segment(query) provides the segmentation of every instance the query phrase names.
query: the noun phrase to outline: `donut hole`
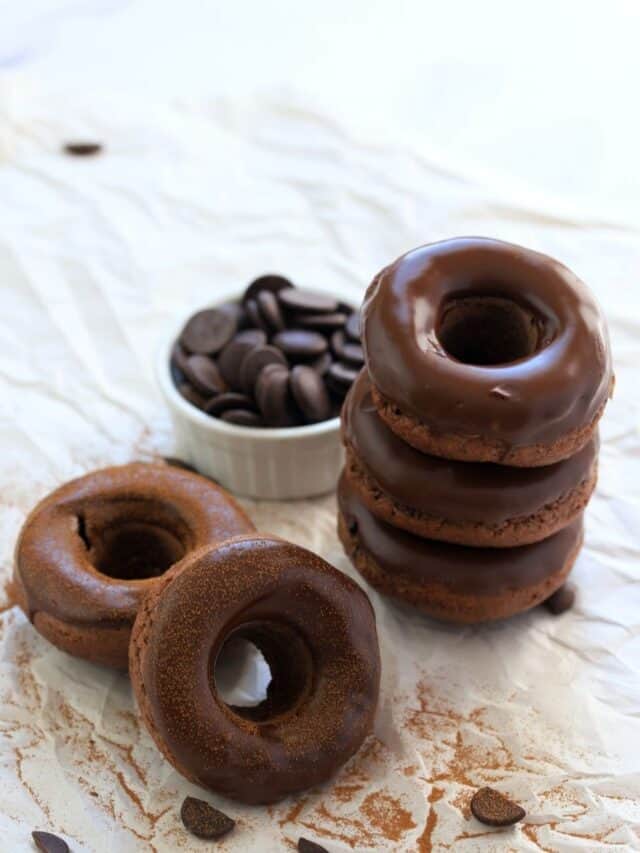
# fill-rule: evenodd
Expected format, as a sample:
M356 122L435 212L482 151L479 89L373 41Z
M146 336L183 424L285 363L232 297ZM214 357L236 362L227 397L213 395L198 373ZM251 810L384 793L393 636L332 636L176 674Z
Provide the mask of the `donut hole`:
M224 645L216 660L214 678L218 695L228 706L236 709L255 708L266 700L268 687L272 680L271 671L263 655L257 646L240 636L232 636Z
M90 562L98 572L113 579L129 581L144 580L161 575L183 558L189 549L190 542L189 531L173 509L158 502L138 500L131 500L126 502L114 501L87 503L77 515L77 533L83 544Z
M100 541L94 548L93 564L99 572L115 579L128 580L143 580L161 575L185 555L185 549L182 542L171 532L151 524L131 522L103 531Z
M437 326L437 335L440 343L449 356L465 364L481 366L503 365L528 358L537 352L541 346L543 324L541 316L531 308L504 297L492 296L464 296L450 299L443 307Z
M213 667L212 687L217 696L239 717L255 722L266 722L282 715L294 712L310 691L312 678L312 659L310 651L299 633L287 625L275 622L255 621L238 626L225 640L215 659Z

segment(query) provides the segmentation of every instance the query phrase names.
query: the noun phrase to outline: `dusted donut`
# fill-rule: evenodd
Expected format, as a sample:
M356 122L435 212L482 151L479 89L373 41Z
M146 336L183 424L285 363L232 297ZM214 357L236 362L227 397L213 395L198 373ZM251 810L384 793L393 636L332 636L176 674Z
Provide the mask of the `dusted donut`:
M401 440L379 416L371 395L370 382L364 370L352 387L342 411L343 437L347 450L347 477L366 507L382 520L422 537L478 547L511 547L539 541L555 533L578 516L584 509L595 486L597 475L597 434L573 457L550 466L531 468L518 468L487 463L465 463L423 454Z
M381 521L369 512L343 476L339 486L339 536L351 561L366 580L383 594L404 601L441 620L457 623L477 623L505 618L534 607L545 600L563 584L574 563L583 539L582 516L556 534L538 543L509 549L472 548L420 538Z
M207 479L188 471L162 464L137 463L100 470L70 482L50 494L31 512L21 531L16 548L12 593L37 630L51 642L70 654L113 667L127 668L130 632L143 595L156 584L160 575L194 549L255 530L245 513L228 494Z
M380 663L374 613L366 595L353 581L307 550L273 537L243 537L193 554L160 580L146 599L135 622L130 649L131 680L142 717L157 746L178 771L196 783L244 803L267 804L326 781L358 749L372 727L379 689ZM217 692L214 675L217 656L229 638L246 638L260 649L272 673L266 699L254 709L228 707Z
M565 267L544 255L510 244L483 238L460 238L423 246L407 253L377 275L367 292L363 310L363 343L375 401L382 418L404 440L423 452L448 458L528 467L551 464L578 452L592 436L614 384L606 325L597 305L583 283Z

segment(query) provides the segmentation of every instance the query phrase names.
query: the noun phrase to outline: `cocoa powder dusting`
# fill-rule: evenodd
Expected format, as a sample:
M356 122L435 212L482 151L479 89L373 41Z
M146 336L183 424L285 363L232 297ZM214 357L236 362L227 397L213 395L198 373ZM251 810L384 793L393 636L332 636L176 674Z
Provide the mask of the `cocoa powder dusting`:
M529 728L525 725L512 746L509 729L492 706L473 707L465 711L449 703L434 689L432 681L423 680L418 684L415 696L409 699L404 724L414 738L426 772L426 781L432 785L427 799L429 807L423 832L417 842L417 853L429 853L433 850L454 850L463 840L496 836L502 829L480 830L472 828L469 804L474 791L479 787L508 778L529 778L544 784L538 786L536 810L531 809L532 823L523 823L510 830L515 840L520 832L542 851L558 848L544 843L551 833L557 833L557 839L567 838L604 844L620 824L616 819L609 820L607 829L596 831L581 819L594 818L592 796L579 783L563 782L544 786L546 779L566 776L565 768L556 763L551 730L547 738L540 738L540 720L531 728L537 739L535 744L527 742ZM456 835L438 835L438 802L444 799L459 812L462 822ZM514 753L513 746L523 746L522 751ZM554 816L543 820L535 814ZM508 701L517 701L518 696L510 695ZM528 712L535 716L535 710L529 707ZM621 796L622 800L630 802L630 797Z
M14 706L34 722L16 721L15 734L21 739L12 746L15 763L16 781L41 810L44 823L54 831L72 835L71 828L64 825L64 817L51 806L48 793L51 783L44 774L34 771L34 760L38 752L55 750L55 760L64 764L64 773L73 777L78 788L87 795L87 808L98 806L123 833L129 833L141 848L152 852L158 849L156 839L166 839L178 820L175 807L177 792L167 786L152 747L138 750L141 735L140 725L132 712L125 709L103 710L101 723L84 714L59 691L58 685L43 685L34 675L34 661L48 650L43 641L30 636L32 628L25 623L17 629L12 655L16 669L14 695L2 699L6 708ZM102 690L99 680L102 670L87 669L82 678L96 678L95 689ZM172 849L180 849L186 844L183 831L171 844ZM13 738L12 727L5 727L0 735L4 738ZM151 761L158 779L149 779L148 761ZM60 660L63 666L75 666L62 654ZM11 612L4 620L15 618ZM150 785L154 795L148 794Z
M436 803L444 797L444 790L433 786L428 798L429 809L425 826L424 831L418 840L418 853L431 853L433 846L433 836L437 823L437 815L435 807Z
M300 799L242 817L243 828L254 829L256 845L273 830L280 832L283 849L295 850L298 836L309 835L330 849L332 845L409 853L453 852L475 842L485 850L504 843L501 829L483 829L471 816L468 804L476 788L515 779L514 793L525 799L531 820L509 830L511 849L529 845L548 853L571 841L595 850L608 844L621 848L622 809L634 810L633 792L615 787L615 781L566 782L568 773L531 707L522 712L522 728L515 733L501 710L512 701L526 708L527 698L514 693L472 704L473 691L452 688L449 680L429 672L410 695L398 695L393 702L394 728L401 742L388 745L372 736L329 786L305 794ZM166 767L143 731L129 699L128 688L115 687L99 717L87 710L80 699L67 696L56 668L71 670L76 664L62 655L53 661L50 683L45 682L41 660L50 650L21 616L0 603L0 629L5 632L14 672L11 691L1 697L3 705L12 711L15 721L5 718L0 735L15 765L16 784L26 793L53 832L69 835L71 827L50 797L50 785L33 766L49 754L60 763L90 810L100 809L136 850L193 850L179 819L180 792L167 781ZM80 666L86 688L107 694L103 672ZM215 849L242 849L222 844ZM535 741L528 737L528 729L535 733ZM616 801L609 811L606 800Z
M409 811L403 807L397 798L383 792L377 792L367 795L359 810L369 819L370 824L378 829L382 836L391 841L399 841L416 826Z
M538 739L541 722L534 708L526 709L533 721L514 741L497 704L472 706L465 700L454 704L436 690L433 677L419 681L414 696L397 696L397 730L404 733L409 750L415 750L416 760L407 760L406 750L398 755L377 738L370 738L358 755L345 766L331 788L305 796L285 810L275 806L274 813L283 832L283 844L290 844L296 833L312 832L319 841L335 842L351 847L431 853L437 850L456 850L463 842L494 838L500 844L502 828L481 829L468 808L474 791L509 778L543 781L556 776L554 785L538 785L536 814L553 814L555 818L520 824L510 830L514 846L520 833L543 850L545 835L551 832L595 842L604 840L574 824L589 809L588 794L566 783L556 783L563 768L556 766L551 734L540 749L527 738L529 727ZM406 798L397 795L398 778L407 779ZM518 695L508 695L508 702L518 702ZM559 812L565 817L561 822L556 817ZM423 789L423 798L414 796Z
M278 820L280 827L283 827L289 824L295 825L299 817L307 802L307 798L302 798L297 802ZM274 807L269 807L270 814L275 811Z
M295 834L306 830L320 840L335 841L351 847L370 847L374 849L405 849L417 827L411 811L400 798L377 786L376 782L387 772L403 772L404 764L396 766L393 755L379 739L372 737L365 744L358 754L344 767L333 785L322 795L305 797L287 809L277 822L287 833L282 840L286 842Z
M338 802L346 804L347 803L351 803L356 795L363 790L363 784L343 784L341 785L336 785L332 788L331 793L334 799Z

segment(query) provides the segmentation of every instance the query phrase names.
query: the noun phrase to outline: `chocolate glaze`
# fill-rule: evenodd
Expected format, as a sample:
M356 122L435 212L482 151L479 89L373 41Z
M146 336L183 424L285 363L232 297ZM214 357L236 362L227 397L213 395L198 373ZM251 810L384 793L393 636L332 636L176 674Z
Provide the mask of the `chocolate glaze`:
M494 525L516 518L531 515L565 495L591 476L597 460L598 444L597 434L573 457L553 465L536 468L516 468L487 463L465 463L423 454L401 440L380 418L371 396L371 383L364 369L349 393L342 412L344 438L381 489L396 502L438 518L461 522L472 522Z
M606 326L598 306L584 284L564 266L546 256L515 245L484 238L459 238L422 246L404 255L377 275L367 291L363 309L363 340L369 376L384 398L436 431L488 436L513 447L551 443L570 431L591 424L609 396L612 382L611 358ZM506 298L524 307L538 323L539 348L533 354L507 363L487 366L462 363L447 353L437 335L446 301L464 296Z
M449 544L421 538L400 530L374 517L364 506L343 475L338 488L339 507L349 525L357 525L356 534L360 544L384 571L419 585L440 584L465 594L494 596L540 583L560 569L580 542L583 532L582 516L558 533L538 543L508 549L478 548Z
M139 538L141 532L154 537L158 547L170 555L182 556L195 548L252 531L254 526L234 499L212 482L196 474L167 465L136 463L99 470L70 482L53 492L34 509L23 526L16 548L14 578L24 590L25 605L31 620L38 611L44 611L66 622L84 626L132 624L143 596L157 579L153 577L140 580L111 577L99 571L95 565L104 555L104 544L112 541L113 531L124 528Z
M130 653L132 684L150 732L168 759L192 780L221 794L248 803L272 803L290 794L326 781L359 747L371 729L379 692L380 662L374 614L368 598L357 584L315 555L295 545L270 537L243 537L193 555L164 578L136 619ZM218 694L213 676L216 658L230 635L246 637L261 649L271 669L272 681L265 702L248 714L227 706Z

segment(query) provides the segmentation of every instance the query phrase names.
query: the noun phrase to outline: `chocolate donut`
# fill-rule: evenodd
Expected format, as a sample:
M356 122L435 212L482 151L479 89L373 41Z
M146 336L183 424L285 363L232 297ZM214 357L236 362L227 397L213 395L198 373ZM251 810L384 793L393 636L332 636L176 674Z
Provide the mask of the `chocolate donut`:
M165 576L146 598L134 625L130 649L130 675L140 712L159 749L179 772L198 784L236 800L252 804L267 804L326 781L360 746L372 727L379 689L380 662L374 614L367 596L354 582L309 551L276 538L246 536L193 554ZM214 670L221 651L229 639L244 638L257 646L269 666L272 678L265 700L254 708L229 707L218 694Z
M482 238L461 238L426 245L407 253L377 275L367 292L363 310L363 341L367 365L373 385L373 398L383 419L404 440L423 452L454 459L528 467L551 464L577 453L592 436L614 385L606 326L600 310L584 284L565 267L546 256L508 243Z
M364 370L350 391L342 413L343 438L347 451L347 477L367 508L382 520L422 537L477 547L510 547L532 543L552 535L576 518L584 509L596 484L598 440L597 432L578 453L566 460L545 467L518 468L487 463L465 463L423 454L401 440L379 416L371 395L371 384Z
M508 549L472 548L420 538L377 519L364 505L347 479L343 477L339 485L339 536L351 561L366 580L383 594L404 601L441 620L458 623L477 623L505 618L533 607L545 600L563 584L572 567L581 545L583 536L582 516L557 533L538 543Z
M56 646L73 655L113 667L127 668L130 632L142 598L164 572L196 548L255 530L245 513L228 494L208 480L196 474L164 464L137 463L96 471L64 485L39 503L26 520L16 546L12 594L38 631Z

